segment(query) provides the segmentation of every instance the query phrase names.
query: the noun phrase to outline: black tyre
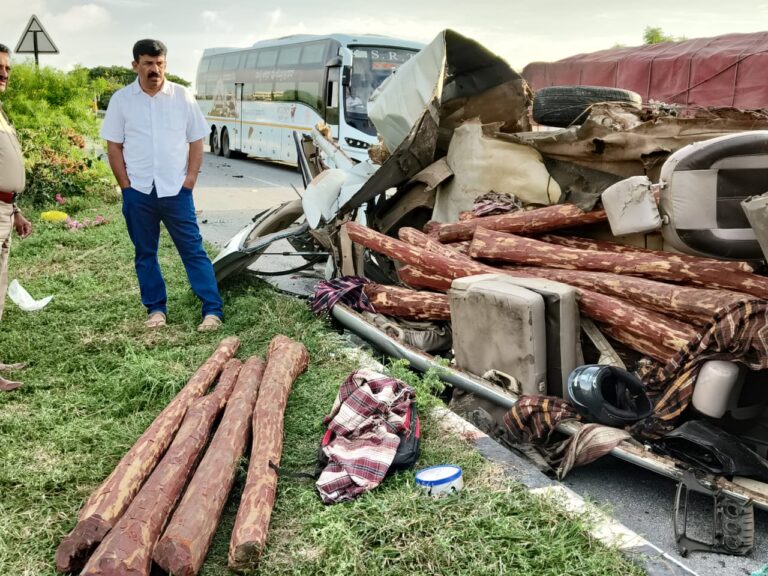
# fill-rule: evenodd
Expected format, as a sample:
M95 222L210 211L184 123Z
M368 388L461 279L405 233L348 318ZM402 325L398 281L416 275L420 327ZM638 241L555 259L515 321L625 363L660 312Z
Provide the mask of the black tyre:
M233 158L233 153L231 149L229 139L228 132L224 127L221 134L221 146L220 155L226 158Z
M630 104L639 109L642 103L641 95L628 90L614 88L591 86L553 86L543 88L537 91L534 96L532 111L534 121L544 125L563 128L583 123L589 115L591 105L603 102L622 102Z
M213 127L210 135L209 140L210 152L215 155L221 155L221 149L219 136L217 128Z

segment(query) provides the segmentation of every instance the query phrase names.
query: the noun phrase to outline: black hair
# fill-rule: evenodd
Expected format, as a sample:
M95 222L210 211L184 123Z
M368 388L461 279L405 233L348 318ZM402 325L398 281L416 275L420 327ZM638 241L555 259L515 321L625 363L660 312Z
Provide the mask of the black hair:
M141 55L145 55L154 57L159 56L165 56L167 52L167 48L160 40L144 39L136 42L133 47L133 57L135 62L139 61Z
M10 57L11 53L11 50L5 45L4 44L0 44L0 53L5 53L9 55Z

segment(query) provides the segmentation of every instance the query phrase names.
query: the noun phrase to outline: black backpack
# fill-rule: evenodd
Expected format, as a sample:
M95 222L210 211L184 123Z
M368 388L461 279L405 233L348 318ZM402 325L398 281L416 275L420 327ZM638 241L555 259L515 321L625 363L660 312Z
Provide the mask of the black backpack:
M387 471L386 477L395 472L412 468L416 463L420 455L420 419L415 402L411 402L405 420L405 430L398 434L400 441L394 459ZM334 437L333 431L327 429L320 444L314 473L296 471L279 467L270 461L269 466L281 477L285 477L317 480L330 461L322 449L329 444Z

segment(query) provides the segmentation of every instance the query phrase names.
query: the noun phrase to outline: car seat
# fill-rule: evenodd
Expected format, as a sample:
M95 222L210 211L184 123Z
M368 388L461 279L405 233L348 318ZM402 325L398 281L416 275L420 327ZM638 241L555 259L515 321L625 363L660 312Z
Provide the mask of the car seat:
M762 259L763 253L741 205L742 200L768 192L768 129L732 134L688 145L672 154L663 165L661 172L660 210L663 220L662 231L665 241L679 251L707 257L726 259Z

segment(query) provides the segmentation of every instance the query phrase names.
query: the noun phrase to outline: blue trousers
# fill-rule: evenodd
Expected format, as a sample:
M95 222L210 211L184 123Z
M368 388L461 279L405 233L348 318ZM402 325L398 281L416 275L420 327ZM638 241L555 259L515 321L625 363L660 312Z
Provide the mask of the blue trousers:
M158 198L155 188L149 196L132 188L124 188L122 209L129 235L135 247L135 268L140 289L142 303L150 314L157 311L166 313L167 294L157 255L161 222L165 225L180 255L193 291L202 303L202 315L213 315L223 318L222 304L212 264L203 247L202 238L197 223L191 189L182 187L177 196Z

